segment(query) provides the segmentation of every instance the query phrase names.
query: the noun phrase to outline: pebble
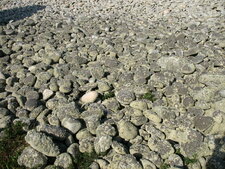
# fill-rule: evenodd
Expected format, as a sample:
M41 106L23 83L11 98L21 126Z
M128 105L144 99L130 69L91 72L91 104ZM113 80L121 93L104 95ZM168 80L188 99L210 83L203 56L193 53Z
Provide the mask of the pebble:
M46 89L43 91L43 100L47 100L48 99L54 94L52 90Z
M91 91L89 92L88 92L81 97L80 101L84 103L85 104L86 103L90 103L95 102L96 98L97 100L98 94L96 91Z

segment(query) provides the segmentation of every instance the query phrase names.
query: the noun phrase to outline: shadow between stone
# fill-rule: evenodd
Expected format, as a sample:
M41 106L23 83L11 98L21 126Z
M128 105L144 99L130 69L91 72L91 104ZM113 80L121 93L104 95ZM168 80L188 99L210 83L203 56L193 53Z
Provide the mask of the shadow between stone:
M216 146L214 150L213 154L208 160L206 165L206 169L225 169L225 137L223 137L215 140Z
M31 5L33 6L28 6L15 8L4 10L0 10L0 25L5 25L11 20L16 21L24 19L24 18L32 16L35 12L36 13L41 10L45 9L45 6L39 5Z

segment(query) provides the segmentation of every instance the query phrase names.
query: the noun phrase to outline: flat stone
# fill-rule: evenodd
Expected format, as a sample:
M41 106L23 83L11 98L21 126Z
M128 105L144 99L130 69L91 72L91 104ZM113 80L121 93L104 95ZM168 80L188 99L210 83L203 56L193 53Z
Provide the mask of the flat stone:
M194 118L194 125L196 129L200 131L204 131L208 129L209 127L213 125L214 121L212 117L206 116L198 116Z
M80 100L82 101L80 102L86 103L90 103L94 102L97 98L98 97L98 93L95 91L91 91L89 92L88 92L82 96Z
M34 99L30 99L26 101L25 104L25 108L30 111L31 111L35 108L36 108L38 104L37 102L38 101Z
M76 118L69 117L65 117L62 121L62 126L64 127L74 134L78 132L79 131L81 127L81 123L80 121L75 119Z
M72 157L68 154L70 153L63 153L57 156L55 161L54 164L56 166L58 166L66 169L67 168L73 167L73 162Z
M132 101L130 104L130 106L136 109L142 110L146 110L147 108L147 103L143 101L135 100L136 101Z
M38 131L39 131L43 132L52 137L58 140L65 140L68 135L67 131L63 128L58 126L49 125L47 124L43 124L41 125L40 125L36 127Z
M35 131L36 130L32 130L28 131L26 136L25 137L26 142L33 148L39 152L40 152L47 156L54 157L55 157L60 154L60 151L58 146L52 141L51 137L50 137L43 133Z
M133 169L143 169L139 162L136 160L134 156L130 154L125 154L127 155L119 155L113 158L113 159L109 166L109 169L122 169L126 168Z
M79 141L79 151L83 153L85 152L90 153L92 153L94 150L94 140L91 136L90 138L85 138Z
M107 151L109 149L110 149L112 142L112 137L110 136L105 135L103 136L97 136L94 141L94 146L96 153L103 153Z
M138 135L138 131L136 126L134 126L131 122L122 120L122 121L119 122L118 125L119 136L124 139L126 140L130 140L134 138Z
M157 62L158 65L164 70L175 72L180 72L180 71L185 74L190 74L194 72L195 71L195 67L194 64L193 64L184 58L175 57L171 56L173 57L161 57Z
M135 98L135 97L134 93L128 90L123 89L119 91L116 93L116 99L122 104L130 104Z
M41 153L37 151L31 147L26 147L23 151L21 155L19 156L17 161L20 166L24 166L28 168L33 168L44 167L47 163L47 157Z
M45 89L42 94L43 94L43 100L47 100L49 98L53 95L53 91L48 89Z
M123 144L116 141L113 141L112 143L112 147L115 152L119 154L126 154L127 150L125 146L124 144L123 146Z
M158 152L163 159L165 159L169 157L170 155L174 153L174 148L172 146L169 142L165 140L161 140L157 138L153 138L151 137L148 141L148 145L151 150Z

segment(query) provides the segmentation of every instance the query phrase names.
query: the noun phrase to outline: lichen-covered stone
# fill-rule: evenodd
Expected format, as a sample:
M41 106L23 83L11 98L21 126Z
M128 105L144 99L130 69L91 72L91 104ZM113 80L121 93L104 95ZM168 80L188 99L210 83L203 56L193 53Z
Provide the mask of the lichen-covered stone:
M127 155L117 155L117 157L114 157L112 162L110 163L109 168L110 169L121 169L125 168L136 169L143 169L141 165L135 158L135 157L129 154L125 154Z
M96 153L103 153L107 151L109 149L110 149L112 142L112 137L107 135L102 135L104 136L97 136L94 141L94 146Z
M62 126L64 127L74 134L78 132L80 130L81 126L81 122L78 120L74 118L70 117L65 117L62 121Z
M128 90L123 89L121 90L116 93L116 99L122 104L130 104L135 98L135 96L133 92Z
M73 161L71 156L67 153L63 153L57 156L55 161L54 164L56 166L57 166L67 169L68 167L68 169L72 167L73 167Z
M54 157L60 154L60 150L58 146L52 141L51 137L50 137L43 133L35 131L36 130L31 130L29 131L28 131L26 136L25 137L26 142L33 148L38 151L46 155L47 156Z
M47 163L47 157L41 153L37 151L31 147L26 147L23 151L21 155L19 156L17 161L20 166L24 166L30 168L37 168L45 166Z
M138 135L138 131L136 126L134 126L131 122L122 120L118 123L118 127L119 135L120 137L126 140L130 140L134 138Z

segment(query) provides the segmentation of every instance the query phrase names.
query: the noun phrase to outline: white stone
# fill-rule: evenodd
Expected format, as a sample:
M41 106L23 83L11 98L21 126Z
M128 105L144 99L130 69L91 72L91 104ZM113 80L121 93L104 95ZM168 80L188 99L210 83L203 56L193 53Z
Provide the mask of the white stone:
M43 100L47 100L49 98L53 95L53 91L49 90L50 89L45 89L43 92Z
M94 102L97 98L98 97L98 93L95 91L91 91L89 92L88 92L82 96L80 100L82 101L80 102L86 103L90 103Z

